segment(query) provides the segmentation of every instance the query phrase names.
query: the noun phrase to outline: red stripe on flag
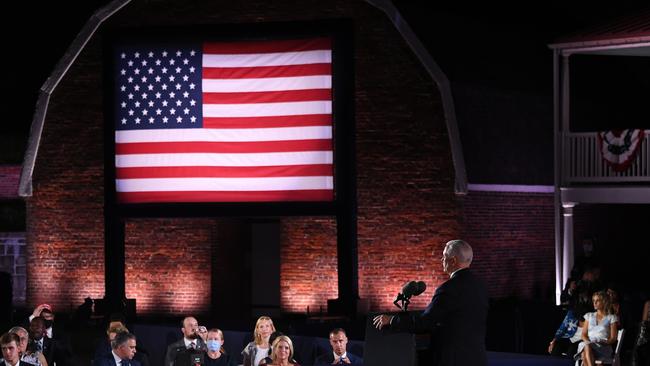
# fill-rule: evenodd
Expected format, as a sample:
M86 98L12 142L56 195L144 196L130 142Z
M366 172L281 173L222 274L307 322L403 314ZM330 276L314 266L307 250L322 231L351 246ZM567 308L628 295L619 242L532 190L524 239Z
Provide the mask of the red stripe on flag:
M210 177L219 178L225 177L240 178L282 177L299 176L332 176L334 167L330 164L320 164L316 165L304 165L282 166L258 167L214 167L210 166L188 167L150 167L116 168L116 179L163 178L190 178L195 177L212 178Z
M313 101L320 100L327 101L331 100L331 89L309 89L305 90L294 90L284 91L262 92L219 93L203 93L203 104L238 104L261 103L304 101Z
M117 192L117 198L120 203L139 203L162 202L260 202L282 201L284 202L299 201L331 201L335 198L332 190L294 190L290 191L241 191L237 192L223 191L205 191L183 192Z
M311 115L285 116L253 117L203 117L203 128L260 128L283 127L319 126L330 126L332 123L332 114L315 114Z
M207 67L203 68L203 79L230 79L253 78L293 77L298 76L323 75L331 75L331 63L319 63L317 64L293 65L263 66L257 67L233 67L223 68Z
M135 143L124 143L116 144L116 154L120 155L127 154L149 154L172 153L256 153L279 152L310 151L328 151L332 150L332 143L331 139L314 139L312 140L263 141L243 142L159 142Z
M330 38L317 38L315 39L293 40L259 41L231 42L205 43L203 46L203 54L248 54L267 53L294 52L316 50L328 50L332 47Z

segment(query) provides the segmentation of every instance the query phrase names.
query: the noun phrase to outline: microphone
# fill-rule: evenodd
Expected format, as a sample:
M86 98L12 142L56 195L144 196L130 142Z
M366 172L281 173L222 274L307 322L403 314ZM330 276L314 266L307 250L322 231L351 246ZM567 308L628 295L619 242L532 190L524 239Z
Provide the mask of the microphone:
M405 284L402 288L401 293L398 294L396 299L393 304L404 311L407 311L408 306L410 302L410 298L413 296L417 296L423 293L426 289L426 284L422 281L410 281ZM397 303L401 301L401 305Z

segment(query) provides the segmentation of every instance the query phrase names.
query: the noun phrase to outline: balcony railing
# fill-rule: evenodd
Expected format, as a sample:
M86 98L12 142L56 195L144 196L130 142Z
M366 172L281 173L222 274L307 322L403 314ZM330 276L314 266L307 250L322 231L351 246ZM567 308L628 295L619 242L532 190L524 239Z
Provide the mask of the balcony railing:
M625 171L619 172L614 171L608 163L603 159L599 149L597 134L595 132L577 133L570 133L564 134L564 151L562 155L563 167L562 165L563 179L564 183L607 183L630 182L650 182L650 150L649 145L650 141L649 130L645 130L645 136L637 155L633 162Z

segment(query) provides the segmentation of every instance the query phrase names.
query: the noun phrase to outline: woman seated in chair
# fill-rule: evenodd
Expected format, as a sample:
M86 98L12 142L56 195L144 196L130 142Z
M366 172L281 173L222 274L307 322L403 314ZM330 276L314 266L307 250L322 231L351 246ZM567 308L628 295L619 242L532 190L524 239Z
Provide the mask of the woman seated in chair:
M271 354L272 362L267 366L300 366L293 358L294 351L292 342L290 338L284 335L280 335L273 341L272 348L272 356Z
M580 342L575 359L582 359L583 365L588 366L594 366L596 360L601 360L610 361L613 353L612 345L617 341L618 325L618 319L616 315L612 314L607 293L603 291L595 292L592 298L594 307L596 311L588 313L583 316L585 320L582 332L582 342Z

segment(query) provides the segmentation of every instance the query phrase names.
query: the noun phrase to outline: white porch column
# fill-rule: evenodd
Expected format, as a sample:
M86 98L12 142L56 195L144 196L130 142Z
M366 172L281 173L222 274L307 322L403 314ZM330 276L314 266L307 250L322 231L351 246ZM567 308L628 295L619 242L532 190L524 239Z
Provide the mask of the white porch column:
M564 286L569 278L574 264L574 250L573 219L573 209L576 203L570 202L562 202L563 212L563 244L562 277L562 286Z

